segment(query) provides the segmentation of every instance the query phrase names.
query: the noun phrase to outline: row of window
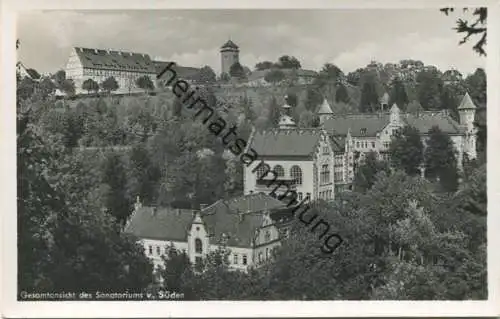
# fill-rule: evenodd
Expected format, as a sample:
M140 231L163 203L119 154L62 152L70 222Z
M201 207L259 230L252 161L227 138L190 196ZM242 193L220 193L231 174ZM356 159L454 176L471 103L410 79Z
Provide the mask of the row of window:
M328 164L324 164L323 166L322 164L320 175L320 184L325 184L330 183L330 171L329 166Z
M370 142L364 141L356 141L356 148L369 148L370 146ZM375 149L376 145L375 141L372 141L371 144L371 148Z
M333 198L333 191L331 190L325 190L327 191L323 191L319 193L320 200L321 199L328 200Z
M237 265L238 263L239 265L239 256L238 254L234 254L233 257L233 264ZM248 255L244 254L242 256L242 265L247 265L247 256Z
M112 76L119 77L124 77L131 76L138 77L143 75L145 73L140 73L125 71L101 70L103 69L90 69L84 68L83 70L83 74L84 76L95 75Z
M201 254L203 251L203 244L201 240L202 239L196 238L195 241L195 253ZM156 255L159 256L163 255L161 251L161 247L160 246L156 246ZM149 255L153 255L153 246L151 245L148 246L148 251ZM165 255L168 254L169 247L168 245L164 247L164 253ZM186 249L181 250L185 253L186 253Z
M300 167L297 165L295 165L290 168L290 177L296 181L296 184L301 185L303 181L302 178L302 171ZM263 176L267 174L271 171L270 166L266 164L262 165L260 165L256 172L257 174L257 178L259 179ZM278 178L281 177L285 177L285 171L282 165L275 165L272 170L276 175Z
M343 172L341 171L337 171L335 172L334 173L334 181L336 182L343 181Z

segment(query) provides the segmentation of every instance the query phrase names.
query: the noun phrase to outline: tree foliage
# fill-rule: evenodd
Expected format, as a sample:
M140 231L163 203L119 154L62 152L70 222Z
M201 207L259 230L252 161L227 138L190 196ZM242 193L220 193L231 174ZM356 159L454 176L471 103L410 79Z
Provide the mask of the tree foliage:
M88 93L89 95L91 91L93 91L97 93L99 89L99 84L93 80L89 78L82 83L82 89L86 90Z
M276 84L280 82L285 79L285 74L279 69L272 69L265 74L264 80L269 83Z
M420 174L420 168L423 161L423 146L419 132L416 128L409 126L404 126L401 130L397 130L396 133L392 139L389 150L391 158L391 164L394 168L401 169L411 176Z
M230 66L229 75L232 77L236 77L234 78L242 79L246 77L245 71L242 65L238 62L237 62Z
M473 50L477 52L480 55L486 56L486 52L485 48L487 40L487 8L485 7L471 9L469 8L463 8L464 13L472 11L472 21L468 21L461 18L456 20L456 26L454 29L458 33L463 35L463 37L459 44L463 44L468 42L471 36L479 36L479 38L473 47ZM443 8L439 10L448 15L453 12L454 12L454 8Z
M109 93L113 91L116 91L119 87L118 83L114 77L112 76L110 76L102 82L101 87L101 88Z
M443 133L436 125L429 130L428 134L429 136L426 143L426 147L424 155L425 167L425 177L431 180L438 180L441 186L444 191L456 191L458 184L458 178L456 152L452 141L448 134Z
M353 182L354 190L360 192L364 192L368 190L372 187L376 180L377 174L381 172L388 172L389 170L387 163L379 160L377 154L371 150L365 157L364 161L358 168L355 173L354 181Z
M146 75L145 75L136 79L136 86L146 91L147 92L152 91L154 88L154 84L150 77Z

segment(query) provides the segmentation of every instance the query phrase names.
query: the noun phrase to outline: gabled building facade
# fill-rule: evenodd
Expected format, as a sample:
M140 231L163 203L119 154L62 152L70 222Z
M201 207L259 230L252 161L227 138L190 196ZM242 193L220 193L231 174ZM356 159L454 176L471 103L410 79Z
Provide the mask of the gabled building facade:
M119 51L77 47L74 47L71 51L66 67L66 78L74 80L76 93L87 92L81 88L84 80L91 79L100 84L106 79L111 76L115 78L119 86L119 92L131 92L140 90L136 84L137 77L148 76L154 82L156 78L156 70L152 60L148 54L135 53Z
M280 244L281 235L275 222L271 217L271 212L285 206L282 202L264 194L252 194L225 200L220 200L211 205L200 210L190 210L166 208L144 207L138 202L126 226L124 231L135 236L144 247L145 253L152 261L156 269L163 266L163 256L167 256L168 250L172 247L186 254L193 265L199 264L209 253L219 249L226 249L229 253L229 262L232 269L245 271L252 267L257 267L271 259L273 250Z
M256 151L260 161L256 164L244 168L244 193L249 194L262 192L268 194L273 194L279 197L289 190L295 191L299 201L307 197L314 199L334 200L335 190L335 156L343 156L344 149L321 128L297 128L289 113L290 107L286 103L282 108L283 112L277 129L256 132L251 135L248 145ZM275 173L267 173L271 171Z

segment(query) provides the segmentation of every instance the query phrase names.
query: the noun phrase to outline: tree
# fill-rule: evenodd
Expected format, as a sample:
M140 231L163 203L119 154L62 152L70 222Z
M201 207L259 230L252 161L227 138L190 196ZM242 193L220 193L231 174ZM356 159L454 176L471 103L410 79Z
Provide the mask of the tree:
M164 281L162 286L170 291L180 292L184 293L186 298L186 285L187 287L186 279L193 276L192 270L192 266L187 255L184 253L177 250L172 246L167 248L167 253L165 257L163 257L164 265L160 273Z
M301 65L297 58L287 55L283 55L285 56L281 56L278 60L278 63L275 65L278 66L279 68L286 69L300 69L301 67Z
M101 87L104 90L108 92L109 95L112 91L116 91L119 87L118 83L114 77L112 76L110 76L102 82Z
M286 100L287 104L291 106L292 108L296 108L298 104L298 98L296 94L292 92L288 92L286 96Z
M214 83L216 80L216 75L212 68L209 66L203 66L199 71L196 78L196 82L199 83L205 84Z
M267 72L264 78L265 81L269 83L276 84L280 82L285 78L285 74L281 70L277 69L274 69Z
M57 87L61 88L62 83L66 80L66 74L65 70L59 70L53 75L53 79L55 82L57 86Z
M429 180L438 181L444 191L452 192L457 190L458 184L458 178L456 152L453 145L451 138L440 130L438 126L433 126L429 131L429 137L426 144L427 144L424 155L425 163L425 175Z
M255 70L267 70L272 68L276 65L272 62L268 61L261 61L263 62L258 62L255 66Z
M275 97L273 96L270 101L269 103L267 121L269 127L273 128L277 127L278 124L281 116L281 112L280 107L277 102Z
M373 77L369 77L364 83L362 87L361 93L361 97L359 107L359 111L363 113L371 112L375 112L379 107L379 99L376 86Z
M425 110L437 110L441 109L441 105L440 100L443 87L443 82L440 77L438 71L432 69L422 71L418 74L416 79L417 85L417 93L418 99L420 103Z
M136 79L136 83L137 87L146 91L147 92L148 92L154 89L154 84L149 76L145 75Z
M308 88L306 92L306 95L305 108L310 111L315 112L317 108L323 101L323 96L318 89L312 88Z
M42 99L46 99L49 96L53 94L56 88L55 84L52 81L52 80L46 77L39 82L37 86L38 88L38 92L41 96Z
M73 96L76 93L74 81L71 79L65 79L60 85L60 89L69 96Z
M245 78L245 71L241 64L238 62L237 62L230 66L229 76L241 79Z
M87 91L89 95L91 91L93 91L97 93L99 89L99 84L93 80L89 78L82 83L82 89L87 90Z
M486 107L487 103L487 92L486 88L487 84L487 80L485 71L481 68L477 68L473 74L467 76L465 80L465 84L467 92L469 92L470 96L474 103L478 106Z
M35 69L31 68L30 68L26 70L29 75L34 79L40 79L41 77L41 76Z
M345 86L346 85L340 84L337 87L335 98L335 100L336 102L349 103L350 100L349 95Z
M395 78L392 84L392 88L390 94L389 105L393 105L395 103L400 109L405 110L408 103L408 98L404 84L399 77Z
M131 212L130 201L126 193L127 178L125 172L125 168L120 155L115 152L109 152L106 157L103 164L103 169L102 182L107 184L106 199L106 208L108 213L115 218L117 223L122 226L124 226Z
M467 42L471 36L480 36L480 38L473 47L473 50L482 55L486 56L486 52L484 48L486 44L487 30L487 7L474 8L472 12L474 22L470 22L461 18L456 21L456 26L454 29L457 33L461 34L465 34L459 44L463 44ZM443 12L447 15L455 10L452 8L444 8L439 10ZM462 12L470 12L468 8L464 8Z
M227 161L225 175L226 179L224 183L224 191L228 199L229 198L239 196L243 194L243 167L240 162L238 158L232 158Z
M410 102L407 107L407 112L413 114L417 115L418 114L424 111L423 107L421 105L418 101L419 100L414 100Z
M395 168L403 170L410 176L417 175L420 173L420 168L423 161L423 146L419 132L416 128L410 126L406 126L397 131L390 144L389 150L391 159L391 165Z
M363 68L359 68L354 71L347 74L346 79L348 83L354 86L358 86L360 82L362 73L364 72L364 70Z
M128 190L129 198L135 198L138 196L145 205L150 205L156 202L158 185L161 172L158 168L154 166L150 158L150 154L143 144L138 144L133 146L130 154L129 167Z
M354 190L360 192L364 192L371 188L375 182L377 174L383 171L388 172L389 170L387 163L378 160L376 152L370 151L366 156L363 163L359 166L355 173L353 184Z

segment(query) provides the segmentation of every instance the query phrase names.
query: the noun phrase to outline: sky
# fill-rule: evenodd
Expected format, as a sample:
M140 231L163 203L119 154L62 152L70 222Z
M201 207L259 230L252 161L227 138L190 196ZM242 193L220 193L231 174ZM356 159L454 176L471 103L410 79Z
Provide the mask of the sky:
M480 56L472 50L473 43L458 44L461 38L453 29L457 16L446 16L437 9L365 9L281 10L186 10L84 11L32 11L24 12L18 16L18 37L21 43L17 58L28 67L43 72L54 72L64 68L73 46L128 51L148 54L155 59L176 62L180 65L199 67L209 64L218 74L220 70L220 48L229 38L240 47L240 63L252 69L257 62L266 60L275 61L284 54L297 57L305 69L319 70L324 63L334 63L346 73L367 65L373 60L383 63L394 63L404 59L417 59L428 65L433 65L444 71L453 67L465 75L472 72L478 67L485 67L486 58Z

